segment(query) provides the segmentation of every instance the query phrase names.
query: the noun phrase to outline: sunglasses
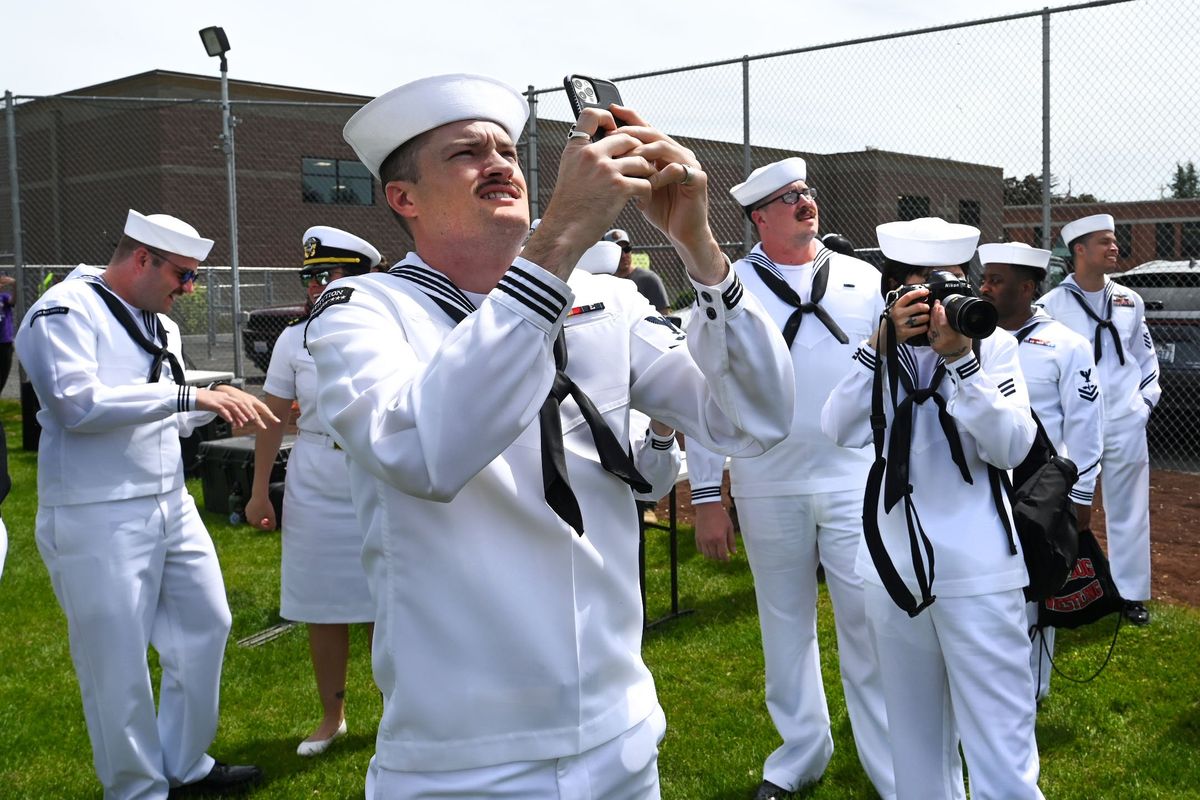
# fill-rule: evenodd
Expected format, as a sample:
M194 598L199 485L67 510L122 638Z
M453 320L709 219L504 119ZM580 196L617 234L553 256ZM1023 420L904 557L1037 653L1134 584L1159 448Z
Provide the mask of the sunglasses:
M801 197L807 198L808 200L815 201L817 196L817 190L812 187L807 187L803 189L794 189L754 207L752 211L759 210L775 202L780 201L789 206L794 206L800 202Z
M198 277L198 270L194 269L190 269L176 262L163 253L146 245L145 249L158 259L172 265L179 270L183 270L183 273L177 273L181 286L195 281Z
M306 287L314 280L321 286L327 286L331 281L335 279L332 275L330 270L326 269L318 271L306 271L301 273L300 277L302 284Z

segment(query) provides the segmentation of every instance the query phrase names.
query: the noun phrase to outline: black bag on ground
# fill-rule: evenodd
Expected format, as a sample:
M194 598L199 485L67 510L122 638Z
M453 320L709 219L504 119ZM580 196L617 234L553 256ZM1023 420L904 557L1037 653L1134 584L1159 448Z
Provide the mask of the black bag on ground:
M1030 581L1024 591L1027 601L1034 602L1053 596L1065 583L1075 564L1079 545L1075 511L1069 493L1078 479L1078 469L1071 460L1058 454L1036 414L1031 411L1037 430L1029 452L1020 465L1014 467L1011 482L1007 472L988 465L996 507L1009 535L1011 553L1016 551L1012 531L1008 526L1008 516L1004 512L999 491L1005 491L1010 502L1016 536L1020 542Z
M1057 591L1039 603L1038 626L1072 629L1095 622L1107 615L1122 612L1124 602L1118 592L1112 579L1108 561L1091 531L1085 529L1078 532L1078 558L1065 584Z

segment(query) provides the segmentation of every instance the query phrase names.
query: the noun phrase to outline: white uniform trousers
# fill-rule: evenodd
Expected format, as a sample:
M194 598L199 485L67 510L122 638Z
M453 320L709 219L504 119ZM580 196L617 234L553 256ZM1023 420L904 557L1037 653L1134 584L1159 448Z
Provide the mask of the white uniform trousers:
M883 587L868 583L865 590L868 619L874 636L882 669L898 800L946 800L963 797L963 776L957 748L960 738L969 771L972 800L1043 800L1038 786L1039 762L1035 734L1035 704L1029 662L1030 642L1026 631L1023 590L1019 589L970 597L938 597L934 603L914 619L895 605Z
M753 573L766 668L766 700L770 715L784 743L765 760L763 778L785 788L795 788L821 778L833 753L833 741L820 667L816 622L816 563L823 563L834 612L842 685L860 762L879 794L888 800L894 796L893 775L880 671L866 622L862 581L855 572L855 560L862 529L862 489L839 492L775 497L737 497L737 508L745 549Z
M1151 553L1150 549L1149 494L1150 473L1144 414L1134 413L1105 424L1100 480L1103 490L1103 504L1106 517L1107 547L1112 576L1120 596L1126 600L1143 601L1150 598Z
M433 772L399 772L381 768L373 756L368 770L366 784L366 800L548 800L660 800L660 789L657 767L658 747L666 731L666 721L661 707L657 706L650 716L620 736L580 754L556 759L508 763L464 770Z
M1039 603L1026 603L1028 628L1032 644L1030 656L1030 666L1035 685L1035 695L1037 702L1049 695L1051 673L1053 669L1051 661L1054 655L1055 627L1047 627L1037 631L1034 627L1037 623Z
M217 728L220 672L231 619L215 549L192 500L183 488L170 493L111 502L39 508L37 519L37 544L49 571L55 594L67 617L71 653L80 687L95 769L108 799L165 799L169 786L202 779L215 763L206 753ZM158 652L162 672L157 715L146 653L149 644Z

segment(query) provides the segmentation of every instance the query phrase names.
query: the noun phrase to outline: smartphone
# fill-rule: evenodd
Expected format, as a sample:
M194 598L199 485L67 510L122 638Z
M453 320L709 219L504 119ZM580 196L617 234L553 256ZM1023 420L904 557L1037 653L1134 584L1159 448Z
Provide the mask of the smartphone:
M624 105L620 93L616 85L611 81L579 75L569 75L564 78L564 86L576 120L585 108L598 108L608 111L610 104ZM599 139L605 135L605 130L599 129L593 139ZM618 125L624 124L620 119L615 119Z

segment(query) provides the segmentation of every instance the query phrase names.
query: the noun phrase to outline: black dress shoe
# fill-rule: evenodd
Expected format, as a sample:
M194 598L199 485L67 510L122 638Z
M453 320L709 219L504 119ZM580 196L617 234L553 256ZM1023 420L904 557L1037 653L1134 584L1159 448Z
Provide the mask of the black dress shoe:
M767 780L763 780L759 786L752 800L786 800L793 797L793 793Z
M1136 626L1144 626L1149 624L1150 618L1149 612L1141 601L1126 601L1124 607L1123 613L1128 622Z
M170 789L169 798L208 795L226 795L243 793L262 781L263 773L259 767L252 765L229 765L216 761L208 775L198 781Z

